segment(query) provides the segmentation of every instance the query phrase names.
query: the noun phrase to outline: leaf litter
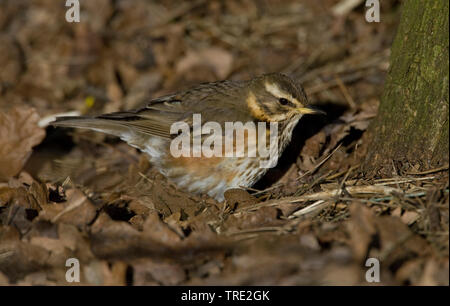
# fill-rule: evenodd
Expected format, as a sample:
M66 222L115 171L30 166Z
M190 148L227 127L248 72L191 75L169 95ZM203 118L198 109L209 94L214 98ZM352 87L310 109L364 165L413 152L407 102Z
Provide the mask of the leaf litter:
M448 201L448 166L425 171L416 166L406 171L394 164L392 176L368 178L360 168L367 146L364 133L376 113L388 64L389 50L398 17L396 1L383 2L385 21L375 29L360 17L365 13L360 6L339 8L340 1L251 1L195 1L180 5L170 1L104 1L94 5L81 5L87 22L69 26L62 18L65 8L43 0L32 6L26 1L2 1L0 13L0 59L3 69L0 76L0 285L66 285L66 259L76 257L81 263L81 285L367 285L365 259L378 258L381 263L381 285L448 285ZM225 202L219 203L206 196L195 196L178 190L151 166L145 156L116 139L90 131L40 129L54 114L75 111L82 114L94 114L137 107L148 99L201 82L227 78L243 79L268 71L280 71L290 74L303 83L311 101L326 111L328 116L302 119L289 146L277 165L254 188L227 190Z

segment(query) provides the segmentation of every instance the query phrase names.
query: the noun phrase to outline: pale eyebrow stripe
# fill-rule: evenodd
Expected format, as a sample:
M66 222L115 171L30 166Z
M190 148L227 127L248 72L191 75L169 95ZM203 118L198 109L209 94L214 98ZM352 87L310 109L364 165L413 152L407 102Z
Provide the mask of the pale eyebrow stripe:
M302 106L302 104L295 98L291 95L284 92L275 84L273 83L265 82L265 88L267 92L278 98L283 98L287 99L295 104Z

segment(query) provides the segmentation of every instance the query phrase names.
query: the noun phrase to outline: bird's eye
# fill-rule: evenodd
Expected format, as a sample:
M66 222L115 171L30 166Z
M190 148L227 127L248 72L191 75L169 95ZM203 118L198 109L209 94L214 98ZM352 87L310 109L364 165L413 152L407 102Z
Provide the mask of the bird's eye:
M279 98L279 103L282 105L288 105L290 102L288 99L284 98Z

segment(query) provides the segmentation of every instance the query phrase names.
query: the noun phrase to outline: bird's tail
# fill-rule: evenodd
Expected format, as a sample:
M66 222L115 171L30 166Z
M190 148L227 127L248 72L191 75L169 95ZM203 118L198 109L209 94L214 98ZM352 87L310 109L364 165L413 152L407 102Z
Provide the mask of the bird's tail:
M128 124L126 120L116 120L107 118L103 118L83 116L70 116L68 117L56 117L56 120L50 123L50 125L62 127L70 127L88 129L112 135L119 137L130 145L146 153L152 157L158 157L165 152L166 144L165 139L158 137L154 137L150 134L145 133ZM114 114L107 116L113 118Z
M56 117L56 120L50 123L50 125L64 127L68 127L88 129L101 132L119 137L123 137L131 134L132 132L130 128L119 121L110 120L91 117L85 116L67 116L63 117Z

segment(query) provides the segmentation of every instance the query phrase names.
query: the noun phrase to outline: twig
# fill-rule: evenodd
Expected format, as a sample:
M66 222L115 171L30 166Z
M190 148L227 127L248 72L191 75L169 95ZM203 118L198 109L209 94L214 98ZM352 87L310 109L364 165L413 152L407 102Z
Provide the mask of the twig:
M325 200L319 200L310 205L295 212L287 218L290 218L288 219L298 218L305 215L310 214L319 210L321 210L330 204L330 202L326 202Z
M349 105L351 109L356 109L356 104L355 102L348 91L347 87L345 85L339 76L336 74L334 78L335 78L337 84L343 95L345 99Z
M143 178L149 182L153 184L154 182L144 174L142 172L138 172L139 175Z
M297 180L301 180L303 177L312 173L313 173L329 159L330 159L333 154L342 146L342 143L340 143L331 153L320 162L316 165L315 165L313 169L306 171L304 174L297 178Z
M56 223L59 218L65 214L77 208L83 204L87 199L84 195L76 201L72 203L59 213L51 219L52 224L53 223Z
M266 232L282 232L282 229L284 228L275 226L273 227L263 227L251 229L246 229L238 231L236 231L224 232L223 234L231 236L237 235L248 234Z
M431 177L415 178L399 180L388 182L378 183L374 185L376 185L380 186L394 184L399 184L413 182L418 181L431 180L437 178L433 176Z
M405 174L417 175L421 175L433 173L444 171L449 169L449 165L445 165L445 166L438 168L425 171L421 172L408 172Z
M335 190L323 191L311 194L294 197L288 197L280 199L260 203L240 209L237 209L235 213L243 211L249 211L256 210L262 207L266 207L277 206L285 204L291 204L304 202L309 201L328 200L340 195L343 189L333 189ZM346 191L351 195L362 194L377 194L390 195L396 193L402 193L402 190L395 188L384 186L368 185L363 186L352 186L346 187Z

